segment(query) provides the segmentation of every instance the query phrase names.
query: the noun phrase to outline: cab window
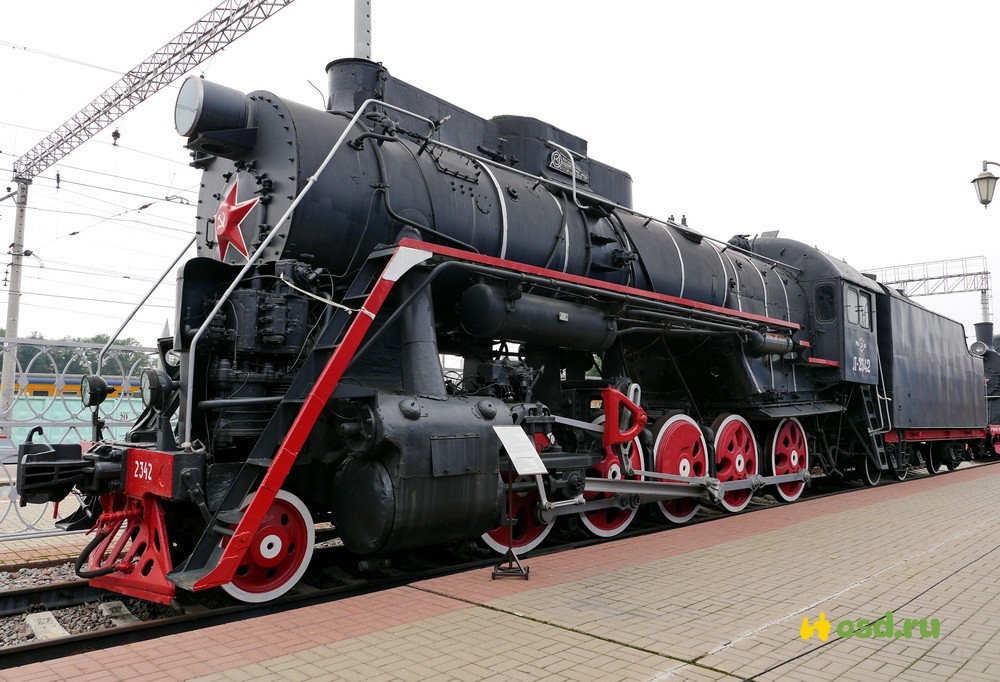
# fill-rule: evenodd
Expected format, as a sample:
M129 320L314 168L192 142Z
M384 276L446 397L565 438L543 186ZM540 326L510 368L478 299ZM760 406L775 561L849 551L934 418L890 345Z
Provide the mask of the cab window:
M833 284L823 284L816 287L815 293L816 307L816 316L819 322L831 322L835 320L837 311L836 294Z
M859 326L865 329L871 329L871 295L854 287L849 286L847 289L847 300L846 304L847 310L847 321L851 324Z

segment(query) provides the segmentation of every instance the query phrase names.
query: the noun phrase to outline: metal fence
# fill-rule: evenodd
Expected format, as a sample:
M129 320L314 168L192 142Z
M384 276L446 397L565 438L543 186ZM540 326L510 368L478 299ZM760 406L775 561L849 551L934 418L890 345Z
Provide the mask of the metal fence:
M17 463L16 448L34 428L41 427L44 434L33 439L51 443L70 443L91 438L91 410L82 405L79 393L80 378L86 373L96 373L101 344L82 343L24 338L2 338L4 355L16 353L16 366L13 402L0 416L0 543L64 533L53 526L53 505L20 507L15 486ZM155 366L155 348L112 346L105 355L101 373L111 388L110 397L98 408L106 424L105 437L123 437L131 423L142 410L138 375L144 367ZM75 509L80 500L69 498L58 510L61 517Z

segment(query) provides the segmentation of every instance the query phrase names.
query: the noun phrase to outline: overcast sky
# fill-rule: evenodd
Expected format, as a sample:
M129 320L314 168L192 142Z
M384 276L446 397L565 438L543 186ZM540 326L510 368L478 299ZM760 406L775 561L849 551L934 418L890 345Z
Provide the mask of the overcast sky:
M984 212L970 183L985 159L1000 161L1000 96L995 86L1000 2L673 2L373 0L373 57L395 75L480 115L517 114L537 117L589 140L589 155L632 174L636 209L659 216L686 215L691 226L717 238L776 229L864 268L984 255L1000 279L1000 203ZM194 198L200 174L186 166L187 154L171 123L176 88L165 89L41 175L31 187L25 246L38 256L25 259L20 333L83 336L112 331L135 301L189 239L195 209L165 197ZM6 167L118 79L110 70L128 71L219 3L215 0L176 0L169 2L36 0L6 4L0 34L5 93L0 108L0 164ZM246 92L263 89L319 108L328 61L353 54L351 0L297 0L193 72ZM127 333L150 344L172 315L172 275ZM981 317L978 293L930 297L920 301L970 326ZM0 238L12 242L15 209L11 200L0 203ZM0 291L0 321L6 316L6 289ZM112 146L111 129L121 131L118 147Z

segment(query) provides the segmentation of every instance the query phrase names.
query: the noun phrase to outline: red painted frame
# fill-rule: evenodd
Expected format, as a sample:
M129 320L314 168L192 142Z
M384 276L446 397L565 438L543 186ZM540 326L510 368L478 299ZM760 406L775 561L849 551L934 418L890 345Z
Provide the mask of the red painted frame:
M884 436L884 440L889 443L897 443L904 440L908 442L961 440L982 439L986 437L988 431L984 428L958 429L901 429L888 432Z

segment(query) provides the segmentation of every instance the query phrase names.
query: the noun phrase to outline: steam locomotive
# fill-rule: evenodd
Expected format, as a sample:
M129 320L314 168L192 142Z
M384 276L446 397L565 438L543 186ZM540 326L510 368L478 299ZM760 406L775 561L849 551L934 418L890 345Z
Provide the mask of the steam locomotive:
M178 270L175 334L158 342L159 365L141 373L143 411L122 441L104 437L101 410L108 383L97 374L83 378L81 399L94 410L92 441L77 445L21 444L17 487L23 504L61 500L75 489L89 502L64 525L94 529L76 569L96 586L166 604L178 593L218 587L250 603L274 599L297 583L312 557L316 522L330 521L347 549L361 557L478 538L498 551L528 552L543 542L557 521L605 538L623 532L644 504L670 522L684 523L706 504L739 513L757 493L795 502L816 469L877 484L884 471L899 479L921 462L933 473L994 448L986 397L998 393L1000 361L987 328L973 354L960 327L815 248L777 235L717 241L678 221L653 218L631 209L631 176L587 156L587 141L535 118L505 115L486 120L395 78L380 63L348 58L329 64L329 106L322 112L261 91L249 95L196 77L186 80L178 95L174 121L202 175L196 230L198 255ZM458 358L462 369L443 372L441 356Z

